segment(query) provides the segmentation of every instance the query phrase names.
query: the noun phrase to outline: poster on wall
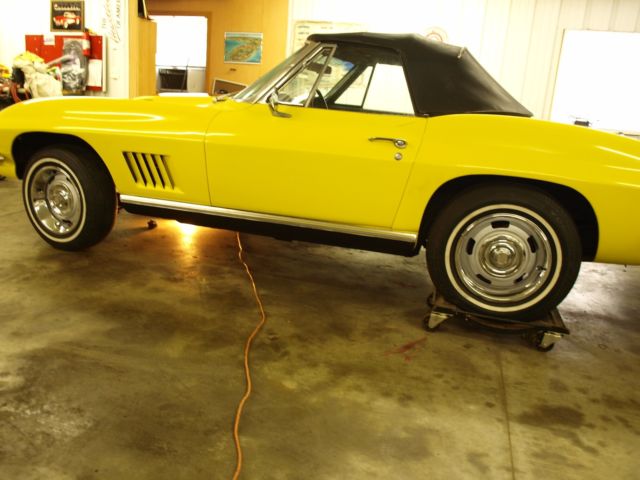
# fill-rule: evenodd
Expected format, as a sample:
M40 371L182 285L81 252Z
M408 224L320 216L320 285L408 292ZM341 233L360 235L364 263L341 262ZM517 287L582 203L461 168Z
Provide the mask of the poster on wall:
M64 31L79 32L84 31L84 0L72 1L63 1L51 0L51 31Z
M86 86L87 74L87 58L83 52L82 38L64 38L63 49L63 56L64 60L61 63L61 75L63 91L63 95L84 95Z
M225 32L224 57L224 63L260 64L262 59L262 53L263 33L232 32Z

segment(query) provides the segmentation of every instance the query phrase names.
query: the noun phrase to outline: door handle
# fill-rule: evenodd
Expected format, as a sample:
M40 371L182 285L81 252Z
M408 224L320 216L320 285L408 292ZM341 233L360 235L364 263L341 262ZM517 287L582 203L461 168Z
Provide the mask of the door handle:
M406 148L407 144L407 141L403 139L386 137L371 137L370 136L369 141L373 142L376 141L388 141L393 143L396 147L401 149Z

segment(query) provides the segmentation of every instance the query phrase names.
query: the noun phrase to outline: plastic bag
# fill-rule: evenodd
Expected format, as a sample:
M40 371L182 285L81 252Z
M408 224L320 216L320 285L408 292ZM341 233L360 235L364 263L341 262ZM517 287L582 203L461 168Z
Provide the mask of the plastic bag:
M24 84L24 88L30 92L33 98L57 96L62 96L62 83L58 80L48 73L49 68L40 57L30 52L25 52L15 58L13 64L14 68L19 68L24 74L25 79Z

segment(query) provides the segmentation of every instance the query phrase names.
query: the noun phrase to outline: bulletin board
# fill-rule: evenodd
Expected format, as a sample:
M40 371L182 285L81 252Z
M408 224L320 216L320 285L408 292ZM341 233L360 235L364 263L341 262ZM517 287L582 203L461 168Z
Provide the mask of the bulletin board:
M86 89L90 91L106 91L106 38L99 35L90 35L91 52L88 59L89 77ZM25 35L25 42L26 50L40 56L47 63L63 56L64 40L68 38L76 38L81 39L81 35Z
M319 33L327 34L332 33L358 32L367 31L366 25L358 23L320 21L304 20L300 20L295 22L293 29L291 52L297 51L304 45L308 36L312 34Z
M640 134L640 45L640 33L565 30L554 93L551 120L566 123L574 123L576 119L586 120L595 128L629 134Z

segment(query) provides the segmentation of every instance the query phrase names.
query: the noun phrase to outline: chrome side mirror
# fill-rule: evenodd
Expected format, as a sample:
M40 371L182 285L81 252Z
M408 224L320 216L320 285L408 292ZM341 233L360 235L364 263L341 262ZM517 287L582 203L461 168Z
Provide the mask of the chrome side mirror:
M277 117L284 118L290 118L291 114L280 112L277 107L279 103L278 94L275 90L267 99L268 104L272 115Z

